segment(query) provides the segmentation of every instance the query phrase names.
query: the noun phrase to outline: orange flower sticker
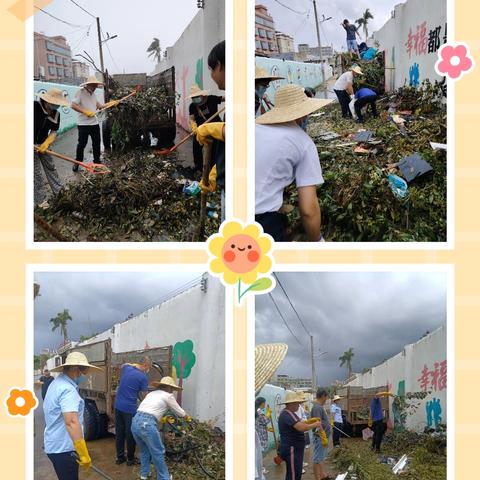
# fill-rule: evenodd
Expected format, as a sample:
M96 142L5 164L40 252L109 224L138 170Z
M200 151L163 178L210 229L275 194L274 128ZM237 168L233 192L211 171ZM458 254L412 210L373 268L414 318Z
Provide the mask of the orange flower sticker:
M27 389L23 390L16 388L12 388L9 393L9 395L6 399L5 403L7 408L7 411L10 416L26 416L33 410L38 406L38 401L34 393Z

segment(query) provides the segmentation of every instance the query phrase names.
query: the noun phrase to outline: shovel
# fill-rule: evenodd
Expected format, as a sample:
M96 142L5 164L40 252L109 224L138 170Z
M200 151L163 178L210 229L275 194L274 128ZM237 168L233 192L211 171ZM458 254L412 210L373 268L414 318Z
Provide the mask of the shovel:
M176 145L169 149L159 150L158 149L155 153L159 155L164 155L162 156L168 155L174 152L178 147L184 143L195 134L195 131L193 131L183 139ZM218 115L219 115L224 112L225 108L226 107L223 107L207 119L204 123L209 123Z
M113 480L113 478L109 476L104 472L92 464L91 467L91 469L101 477L105 479L106 480ZM78 462L78 456L76 453L72 453L72 455Z
M140 85L137 85L134 91L118 100L119 104L120 103L126 100L139 92L140 88ZM96 112L97 115L102 112L108 109L113 107L115 105L110 105L112 106L108 106L101 109Z
M202 191L200 198L200 215L199 224L193 241L200 241L200 238L204 236L205 227L206 211L207 211L206 206L207 193ZM209 185L209 174L211 166L212 146L213 144L209 143L203 146L203 166L202 179L203 183L207 188Z
M103 164L86 164L59 153L50 150L46 150L45 154L46 153L61 159L81 166L91 173L94 174L103 174L110 173L110 170ZM38 151L39 147L35 146L34 147L35 150Z

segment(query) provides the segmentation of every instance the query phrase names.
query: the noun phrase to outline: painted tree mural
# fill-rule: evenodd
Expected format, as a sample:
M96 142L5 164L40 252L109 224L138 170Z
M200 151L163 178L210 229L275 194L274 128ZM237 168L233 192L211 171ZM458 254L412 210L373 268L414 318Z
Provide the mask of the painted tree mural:
M194 346L192 340L187 340L183 342L177 342L173 348L172 357L172 363L175 368L177 377L179 381L179 386L183 388L183 380L189 377L192 369L196 362L196 357L193 351ZM182 391L179 391L177 397L177 401L181 406L182 400Z

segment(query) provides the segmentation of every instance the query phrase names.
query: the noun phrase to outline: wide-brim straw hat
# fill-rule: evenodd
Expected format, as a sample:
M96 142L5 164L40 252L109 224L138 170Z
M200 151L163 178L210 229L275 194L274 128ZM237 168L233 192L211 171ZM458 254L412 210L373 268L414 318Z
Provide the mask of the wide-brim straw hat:
M283 79L286 77L277 76L268 74L267 70L264 69L256 66L255 69L255 80L268 80L270 81Z
M264 344L256 345L255 350L255 391L258 392L269 381L285 357L288 350L288 345L283 343L273 343L271 344Z
M61 365L50 370L52 372L58 372L62 371L65 366L73 366L88 367L90 372L102 371L102 369L89 363L87 357L83 353L79 352L73 352L68 354L64 364Z
M70 106L69 102L66 100L65 96L61 90L56 88L53 88L43 93L37 93L36 96L47 102L51 104L63 106Z
M87 80L79 86L83 87L89 84L92 84L103 85L103 82L98 79L97 78L95 75L90 75Z
M156 388L156 387L163 386L168 386L176 390L183 390L183 388L178 386L175 382L173 378L169 376L165 376L159 381L155 381L151 382L151 385Z
M192 85L190 89L190 93L189 98L193 98L201 96L206 96L210 95L210 91L200 89L198 85L194 84L195 85Z
M332 400L332 401L336 401L341 399L343 397L341 397L337 395L335 395Z
M361 69L358 65L354 65L351 67L351 71L352 71L360 75L364 75L363 71Z
M275 100L275 106L269 111L260 116L256 120L256 124L276 124L294 121L310 114L318 110L332 102L334 100L320 99L307 97L302 86L289 84L281 87L277 90Z
M291 391L287 391L286 394L285 398L283 402L280 402L280 404L299 403L304 403L305 401L303 394L297 392Z

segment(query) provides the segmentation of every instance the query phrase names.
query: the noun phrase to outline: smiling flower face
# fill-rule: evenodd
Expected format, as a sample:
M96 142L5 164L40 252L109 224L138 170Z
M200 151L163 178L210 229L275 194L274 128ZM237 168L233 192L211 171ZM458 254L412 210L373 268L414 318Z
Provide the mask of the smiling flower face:
M211 260L210 267L211 271L216 274L223 274L224 281L229 284L234 284L240 280L244 283L251 284L256 280L259 274L263 274L269 272L272 266L272 261L267 254L271 250L272 244L270 237L261 234L260 228L256 224L251 224L244 227L238 222L232 221L223 225L219 234L212 236L209 242L208 247L209 251L215 258Z

